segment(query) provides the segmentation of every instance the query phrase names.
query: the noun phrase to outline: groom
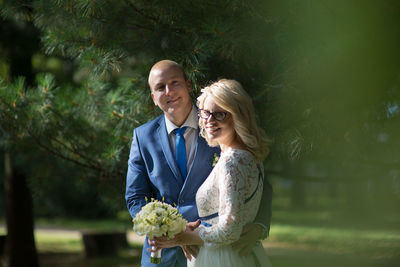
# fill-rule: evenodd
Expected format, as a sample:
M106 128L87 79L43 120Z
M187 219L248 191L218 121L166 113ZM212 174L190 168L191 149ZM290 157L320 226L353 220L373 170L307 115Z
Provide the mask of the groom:
M149 199L153 198L164 201L170 204L176 204L179 211L187 221L192 222L198 220L198 215L195 200L196 192L211 171L215 154L220 154L219 148L209 147L206 141L199 135L197 111L193 105L190 95L192 88L191 82L187 78L181 66L175 62L168 60L163 60L156 63L151 69L148 80L154 104L162 110L164 114L134 130L128 165L125 199L132 218L137 214L146 203L145 198ZM234 245L244 253L249 252L257 240L266 237L268 233L271 213L270 208L271 189L269 183L265 181L262 201L268 205L268 209L260 209L256 222L247 226L243 231L241 239ZM186 266L186 259L180 247L167 248L162 250L162 264L155 265L150 263L150 253L147 249L149 246L147 238L143 248L141 264L145 266Z

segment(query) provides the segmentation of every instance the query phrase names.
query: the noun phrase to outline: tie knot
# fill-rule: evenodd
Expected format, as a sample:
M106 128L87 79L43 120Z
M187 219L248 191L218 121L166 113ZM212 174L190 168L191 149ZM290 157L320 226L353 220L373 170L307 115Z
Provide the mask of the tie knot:
M181 128L177 128L174 130L176 135L179 136L183 136L183 135L185 131L188 127L183 127Z

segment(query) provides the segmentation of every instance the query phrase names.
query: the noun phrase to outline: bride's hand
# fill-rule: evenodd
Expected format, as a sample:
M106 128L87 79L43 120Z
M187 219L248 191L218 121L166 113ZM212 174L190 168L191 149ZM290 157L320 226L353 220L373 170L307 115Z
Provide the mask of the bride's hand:
M201 223L199 219L193 222L188 222L186 225L186 231L193 231L197 228L198 228Z
M158 248L167 248L184 245L202 245L203 243L202 239L201 239L198 234L198 230L194 227L198 227L197 223L195 223L195 224L187 226L186 230L178 234L173 238L169 238L164 236L162 237L156 237L152 240L149 240L149 245L151 246L155 246Z

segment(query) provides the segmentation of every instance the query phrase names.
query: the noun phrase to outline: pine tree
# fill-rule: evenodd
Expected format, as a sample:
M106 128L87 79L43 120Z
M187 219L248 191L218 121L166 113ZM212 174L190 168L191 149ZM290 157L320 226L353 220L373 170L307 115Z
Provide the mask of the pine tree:
M262 83L242 71L247 68L254 70L257 64L264 64L261 58L253 63L250 59L246 65L238 64L248 57L254 58L254 52L250 53L248 48L255 37L247 29L250 23L262 23L263 19L255 1L251 6L245 1L192 1L188 2L152 1L47 1L4 1L2 13L4 17L11 19L30 20L42 31L41 39L46 53L71 58L79 65L79 70L85 78L80 81L81 85L77 88L59 87L50 75L39 75L36 81L37 86L28 88L21 79L10 85L3 83L3 107L4 117L8 119L4 123L4 129L14 137L29 137L40 147L55 155L100 173L106 177L122 177L126 168L125 159L133 128L155 116L158 112L151 103L148 92L147 77L149 69L155 61L167 58L174 60L182 64L196 88L219 76L240 76L247 81L249 90L254 89ZM17 115L12 117L10 111Z
M16 144L25 140L33 142L46 151L90 170L104 180L123 181L132 129L159 114L151 103L146 82L149 69L155 61L167 58L181 63L198 91L199 87L219 77L233 78L241 82L253 98L257 108L258 117L271 139L271 154L267 163L267 170L298 181L365 181L369 179L377 183L382 174L388 176L398 162L397 140L400 96L398 92L399 47L398 18L395 14L400 8L395 0L364 4L357 1L336 2L322 4L318 1L280 1L210 0L175 1L131 0L117 1L95 0L23 0L2 2L2 17L19 21L32 21L41 32L42 47L46 53L69 58L77 65L76 86L59 85L50 74L41 74L34 85L27 85L22 78L12 82L2 82L0 90L0 110L3 144ZM311 176L308 170L316 166L323 171L318 177Z
M38 256L34 241L33 205L31 191L28 185L28 175L19 167L17 154L5 137L6 136L0 135L0 142L9 145L4 148L4 163L0 169L4 166L4 190L5 210L7 229L7 236L4 248L5 252L4 262L5 266L38 266ZM0 49L4 50L9 63L9 71L11 77L24 76L27 82L31 84L34 76L30 62L32 56L38 49L38 30L30 23L17 23L14 21L1 21L0 27L2 31L2 35L0 39ZM2 116L0 126L8 122L6 117L11 115L7 113L7 116ZM0 127L1 132L4 130Z
M108 74L119 70L128 71L132 69L141 69L145 77L150 66L157 60L165 58L170 58L182 64L196 86L198 81L204 82L224 73L213 74L209 73L211 65L217 62L227 68L223 61L235 63L251 54L255 60L254 51L249 49L254 41L260 38L257 32L249 30L249 26L265 27L267 19L262 16L263 5L254 1L250 4L244 0L227 1L223 0L217 1L134 1L130 0L116 1L95 0L91 1L49 1L5 1L4 15L10 17L16 16L15 12L22 12L24 16L34 21L35 25L43 31L42 39L47 53L55 53L78 59L80 64L86 67L94 74ZM126 63L130 60L134 60L135 64L127 68ZM235 71L242 72L246 65ZM255 65L250 60L247 64Z
M106 183L119 190L118 195L120 200L126 169L126 162L133 128L148 120L159 113L151 103L146 82L149 68L155 61L166 58L175 60L183 65L196 88L207 81L221 75L241 73L242 69L237 68L233 63L241 57L246 57L244 46L250 41L242 24L256 9L243 1L193 1L189 3L162 1L158 3L149 1L3 1L2 12L4 18L22 23L31 22L42 31L41 37L44 51L48 54L69 58L78 65L77 73L84 77L77 80L78 86L59 85L51 74L39 74L34 84L27 83L23 77L11 82L2 81L0 85L0 128L4 134L1 140L4 145L20 153L28 148L27 144L34 144L42 150L85 168L102 183ZM224 70L224 72L210 72L215 69ZM242 76L251 81L252 77ZM232 64L228 69L226 63Z

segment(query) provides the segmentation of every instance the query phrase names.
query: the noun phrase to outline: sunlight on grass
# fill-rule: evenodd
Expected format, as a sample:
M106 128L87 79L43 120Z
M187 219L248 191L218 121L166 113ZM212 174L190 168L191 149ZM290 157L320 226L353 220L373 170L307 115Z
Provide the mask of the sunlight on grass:
M316 212L281 212L274 212L273 221L269 237L263 243L267 251L271 252L271 258L275 266L293 266L293 262L304 262L305 266L318 266L310 264L307 257L310 257L316 261L320 259L325 262L325 257L344 257L367 260L386 261L396 261L400 256L400 229L390 226L382 228L374 227L358 227L353 224L341 225L337 224L338 218L333 222L335 216L326 211ZM60 219L42 220L38 219L36 223L35 237L37 246L40 253L85 253L80 231L86 229L97 231L120 231L126 227L127 239L130 247L127 251L130 257L140 258L140 250L145 238L132 232L130 220L90 220ZM292 253L293 259L288 259L285 253ZM0 233L6 233L5 228L0 228ZM350 264L345 266L368 266ZM295 266L304 266L300 264Z
M340 229L311 226L313 227L288 225L280 224L274 224L271 228L271 232L268 241L273 242L286 242L295 245L326 251L337 253L349 253L366 255L384 258L396 257L400 256L400 231L376 230L372 231L368 230L348 229Z
M75 232L59 231L44 232L39 230L40 231L35 231L35 237L37 245L39 251L44 252L79 252L83 251L83 246L80 234Z
M130 230L132 226L132 221L131 223L130 218L116 219L104 219L100 220L96 219L91 220L89 219L53 218L52 219L38 218L35 220L35 224L44 227L53 227L51 228L57 227L65 229L82 230L88 229L93 230L101 230L105 231L109 230L116 231L121 231Z

